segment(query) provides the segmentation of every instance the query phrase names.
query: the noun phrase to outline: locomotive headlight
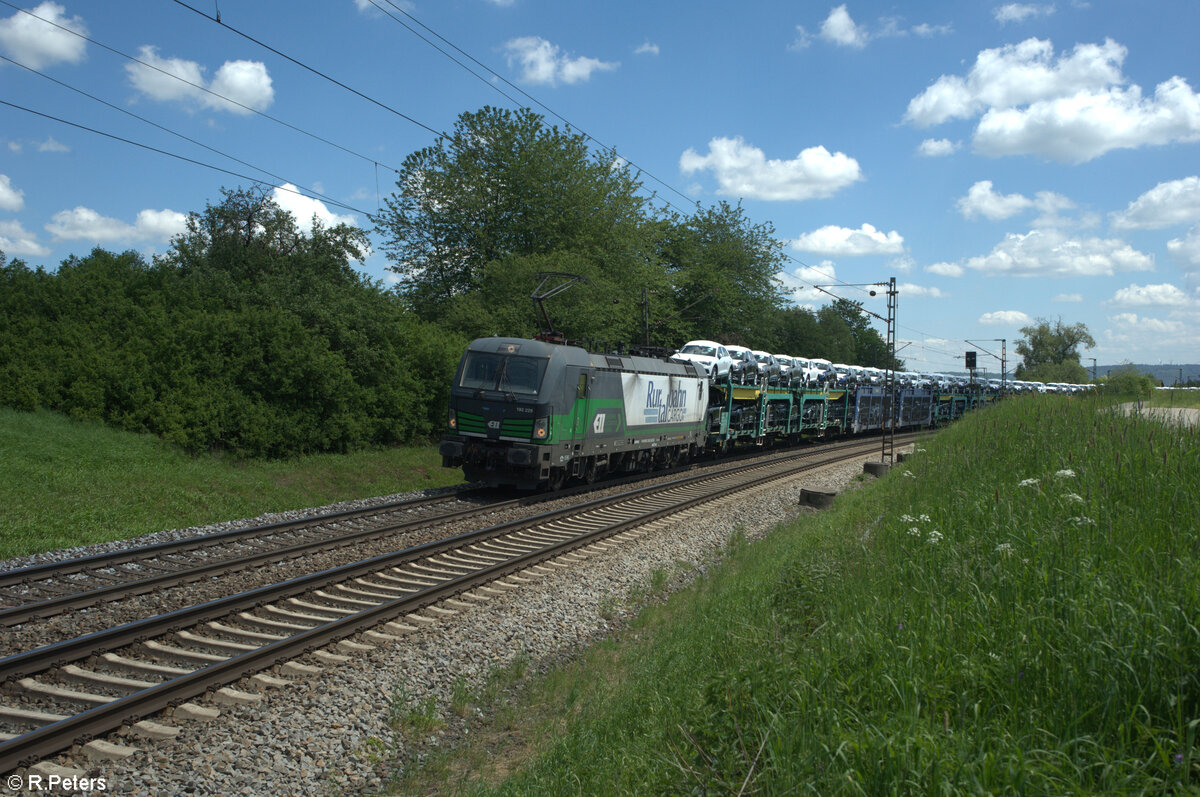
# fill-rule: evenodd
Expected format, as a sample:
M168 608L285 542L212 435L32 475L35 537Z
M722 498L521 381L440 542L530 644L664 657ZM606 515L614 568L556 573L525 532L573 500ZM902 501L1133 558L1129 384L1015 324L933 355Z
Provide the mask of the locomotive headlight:
M533 430L533 438L537 440L544 440L548 437L549 417L543 417L536 419Z
M457 430L457 420L455 411L451 408L448 415L448 425L451 430Z

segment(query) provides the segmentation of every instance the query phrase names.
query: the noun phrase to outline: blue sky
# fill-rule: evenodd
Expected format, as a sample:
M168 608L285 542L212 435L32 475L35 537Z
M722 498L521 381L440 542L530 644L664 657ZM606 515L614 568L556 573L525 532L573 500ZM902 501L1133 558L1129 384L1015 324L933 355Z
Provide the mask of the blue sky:
M303 219L345 220L365 228L405 157L451 127L459 113L523 98L503 78L543 103L551 121L584 131L645 172L645 188L675 206L740 200L754 221L772 223L790 258L781 278L796 302L814 307L829 298L807 286L897 280L900 356L916 369L954 369L966 349L994 349L1036 317L1086 323L1098 343L1083 362L1200 362L1200 94L1200 4L1192 0L1134 3L791 2L587 3L540 0L447 0L443 2L227 0L0 2L0 107L0 251L47 268L95 246L162 253L189 213L219 200L221 187L288 184L306 196L276 189L276 199ZM411 19L494 71L471 74L396 21ZM69 122L243 175L222 173L64 123ZM883 314L883 300L844 286L830 289ZM376 253L361 268L383 280L388 263ZM335 85L304 67L326 73L359 93Z

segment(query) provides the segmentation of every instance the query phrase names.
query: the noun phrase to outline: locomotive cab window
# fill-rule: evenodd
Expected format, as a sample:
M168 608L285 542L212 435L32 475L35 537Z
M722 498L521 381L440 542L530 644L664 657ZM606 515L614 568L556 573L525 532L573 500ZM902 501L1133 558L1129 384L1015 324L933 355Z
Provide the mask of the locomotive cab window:
M491 390L510 393L533 395L538 393L547 362L545 358L539 358L475 351L467 353L459 382L461 388Z

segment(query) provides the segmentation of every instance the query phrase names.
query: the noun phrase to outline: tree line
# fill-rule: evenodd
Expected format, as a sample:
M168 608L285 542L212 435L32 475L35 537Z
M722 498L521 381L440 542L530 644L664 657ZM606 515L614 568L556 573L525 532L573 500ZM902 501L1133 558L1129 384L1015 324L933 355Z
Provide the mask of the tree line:
M224 450L241 455L278 457L413 442L441 431L452 373L468 339L487 335L532 336L540 326L529 296L544 272L567 272L585 279L547 305L557 327L570 338L638 342L674 347L689 339L708 338L777 352L885 367L890 353L855 301L841 300L815 311L788 305L777 278L784 256L771 224L753 224L740 206L721 202L686 215L654 208L636 172L613 154L591 150L585 136L556 128L531 111L488 108L461 115L452 132L405 159L393 193L372 220L399 281L391 288L355 270L370 246L363 230L315 223L307 233L260 188L223 190L220 201L188 216L187 228L160 257L95 249L50 269L0 257L0 405L23 409L45 408L159 436L192 452Z

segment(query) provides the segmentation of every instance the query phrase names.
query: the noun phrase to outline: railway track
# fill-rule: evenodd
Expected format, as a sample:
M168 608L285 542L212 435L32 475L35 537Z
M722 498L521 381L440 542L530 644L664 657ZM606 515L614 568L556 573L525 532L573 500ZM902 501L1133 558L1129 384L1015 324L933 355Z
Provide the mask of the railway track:
M549 494L540 494L496 500L494 491L475 489L329 513L103 553L0 572L0 627L14 627L66 612L262 566L364 544L369 541L404 535L518 506L528 506L588 493L594 487L586 485ZM646 479L645 474L606 481L605 487L615 487ZM687 472L688 467L651 474L657 476Z
M477 505L440 512L428 509L481 496L487 491L475 490L413 499L232 530L0 572L0 626L12 626L67 611L149 592L167 585L184 584L216 575L356 544L364 540L401 533L433 523L446 522L486 510ZM521 498L492 503L487 510L518 504Z
M557 560L591 556L618 542L636 526L749 487L876 450L877 442L867 440L820 451L787 454L750 467L733 467L599 499L296 578L0 659L0 722L6 729L0 742L0 772L6 772L129 723L147 733L168 733L140 719L281 663L298 673L306 669L292 660L307 653L335 661L323 647L337 642L345 652L386 643L441 615L454 613L521 585L523 570L553 567Z

